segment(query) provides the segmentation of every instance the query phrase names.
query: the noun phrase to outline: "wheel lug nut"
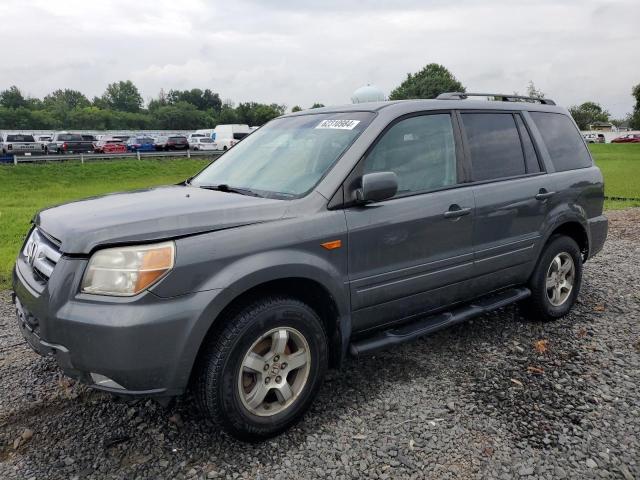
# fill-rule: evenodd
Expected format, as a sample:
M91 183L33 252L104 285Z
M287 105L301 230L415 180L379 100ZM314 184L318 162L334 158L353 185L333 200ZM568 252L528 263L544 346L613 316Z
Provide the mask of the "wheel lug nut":
M282 377L281 376L277 376L276 378L276 382L279 383L281 383L282 379Z
M285 369L287 366L287 364L286 363L282 363L281 365L281 369Z
M265 364L264 367L264 371L270 370L269 369L269 364Z
M265 382L267 385L270 381L270 377L266 377L265 380Z
M279 360L279 355L276 355L273 360L276 362Z

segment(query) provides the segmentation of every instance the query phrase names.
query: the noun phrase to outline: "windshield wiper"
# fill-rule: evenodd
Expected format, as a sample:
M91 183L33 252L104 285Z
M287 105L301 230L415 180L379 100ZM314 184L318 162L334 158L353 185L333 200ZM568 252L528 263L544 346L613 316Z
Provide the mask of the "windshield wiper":
M250 196L261 197L263 196L254 191L250 189L230 186L227 184L210 185L208 184L202 184L200 185L196 185L200 188L218 191L231 193L235 193Z

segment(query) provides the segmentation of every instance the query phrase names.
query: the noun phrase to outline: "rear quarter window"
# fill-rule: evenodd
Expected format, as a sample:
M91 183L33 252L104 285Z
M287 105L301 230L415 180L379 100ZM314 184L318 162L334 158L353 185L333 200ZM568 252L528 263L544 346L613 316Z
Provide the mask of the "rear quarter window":
M543 139L556 170L557 171L564 171L590 167L592 163L591 157L579 132L571 120L564 114L541 112L529 112Z

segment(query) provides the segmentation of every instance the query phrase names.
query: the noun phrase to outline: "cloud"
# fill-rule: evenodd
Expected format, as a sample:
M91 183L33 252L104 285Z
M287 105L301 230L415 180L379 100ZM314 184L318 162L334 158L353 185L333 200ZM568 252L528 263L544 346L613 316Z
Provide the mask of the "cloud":
M317 101L327 104L347 103L354 89L370 81L389 93L406 75L433 61L446 65L470 91L524 92L529 80L560 104L569 105L594 99L619 117L632 109L631 87L640 82L638 64L628 56L640 42L640 32L632 16L621 13L635 10L634 0L604 1L500 0L451 2L442 0L384 2L380 0L327 0L319 2L237 0L233 2L152 0L88 2L76 0L3 0L0 10L3 46L19 45L16 55L8 55L0 74L0 89L15 84L33 96L42 96L57 88L78 88L89 96L100 95L109 82L129 78L137 84L146 99L156 96L160 88L210 88L237 102L251 100L308 106Z

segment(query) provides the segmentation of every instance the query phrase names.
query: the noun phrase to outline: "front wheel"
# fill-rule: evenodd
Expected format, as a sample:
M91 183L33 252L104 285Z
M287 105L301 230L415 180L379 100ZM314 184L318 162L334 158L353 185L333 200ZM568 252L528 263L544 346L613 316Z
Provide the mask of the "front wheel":
M525 313L533 320L554 320L565 316L572 308L580 291L583 269L581 252L578 245L572 238L560 235L554 235L548 242L540 258L529 283L532 294L525 304Z
M228 318L221 330L208 339L203 353L199 361L194 388L199 407L208 417L234 437L247 441L259 441L276 435L299 421L312 402L322 382L327 365L327 341L322 322L313 309L295 298L273 296L258 300Z

